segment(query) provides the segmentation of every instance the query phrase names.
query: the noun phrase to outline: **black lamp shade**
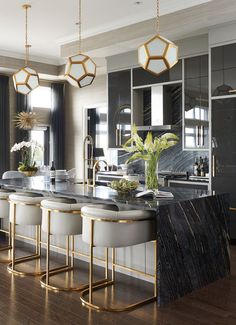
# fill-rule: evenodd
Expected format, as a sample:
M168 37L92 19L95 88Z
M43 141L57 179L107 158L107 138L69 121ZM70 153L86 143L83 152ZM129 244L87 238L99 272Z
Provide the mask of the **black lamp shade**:
M94 148L93 151L93 155L95 158L104 157L104 152L103 148Z

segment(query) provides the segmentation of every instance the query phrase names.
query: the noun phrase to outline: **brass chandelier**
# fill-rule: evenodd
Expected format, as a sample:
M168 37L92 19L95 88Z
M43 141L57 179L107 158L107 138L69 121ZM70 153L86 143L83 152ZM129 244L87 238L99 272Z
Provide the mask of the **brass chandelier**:
M79 50L77 55L72 56L68 58L65 70L65 76L68 82L72 85L80 88L91 85L96 75L96 65L92 59L88 56L84 54L81 53L81 47L82 39L81 34L82 26L82 22L81 15L82 17L81 8L81 0L79 0L79 20L78 24L79 28Z
M29 50L31 46L31 45L28 44L28 11L31 7L32 6L28 4L24 4L22 7L25 11L25 66L19 70L14 74L13 75L13 79L14 85L16 92L26 95L28 94L34 89L39 86L39 78L37 72L33 69L29 67L28 68L29 56Z
M138 52L138 60L141 67L146 70L156 75L159 75L165 71L172 68L178 61L178 46L173 43L159 34L159 25L160 25L159 21L160 17L159 10L159 0L157 0L157 4L156 9L157 7L156 18L156 35L152 38L139 47Z

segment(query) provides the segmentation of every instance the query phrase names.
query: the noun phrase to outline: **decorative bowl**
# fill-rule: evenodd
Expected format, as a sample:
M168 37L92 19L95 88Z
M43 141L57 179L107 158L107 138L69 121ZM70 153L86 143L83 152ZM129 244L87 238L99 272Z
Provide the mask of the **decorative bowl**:
M110 183L110 187L115 190L119 193L129 193L135 190L136 190L139 185L140 184L136 181L129 181L125 179L122 179L118 181L113 181Z

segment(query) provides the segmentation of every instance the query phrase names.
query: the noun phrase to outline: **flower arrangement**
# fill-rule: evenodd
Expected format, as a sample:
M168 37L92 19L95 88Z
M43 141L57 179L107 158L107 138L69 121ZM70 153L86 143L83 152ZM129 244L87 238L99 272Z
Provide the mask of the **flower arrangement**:
M36 142L32 140L27 142L23 141L19 143L15 143L13 147L11 148L11 152L20 152L22 157L22 161L19 163L19 167L18 170L22 172L27 172L36 173L38 169L34 160L37 150L42 150L42 147Z
M138 159L143 159L146 164L145 177L145 181L147 189L151 189L153 190L158 189L158 176L157 172L159 159L163 151L177 144L179 140L178 136L172 133L166 133L158 137L153 137L151 132L148 133L144 142L141 137L138 135L136 126L134 124L132 127L132 135L130 139L123 145L124 150L125 150L133 155L128 159L126 163L129 163Z

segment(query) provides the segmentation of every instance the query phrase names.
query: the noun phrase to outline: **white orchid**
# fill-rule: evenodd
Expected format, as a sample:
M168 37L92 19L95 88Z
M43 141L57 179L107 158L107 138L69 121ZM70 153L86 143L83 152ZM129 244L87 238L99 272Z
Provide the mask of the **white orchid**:
M20 164L19 170L23 171L28 170L37 170L34 159L36 150L41 150L43 149L41 145L35 141L33 140L29 140L31 141L23 141L19 143L15 143L11 149L11 152L15 152L20 151L22 155L22 162L19 163L19 166Z

